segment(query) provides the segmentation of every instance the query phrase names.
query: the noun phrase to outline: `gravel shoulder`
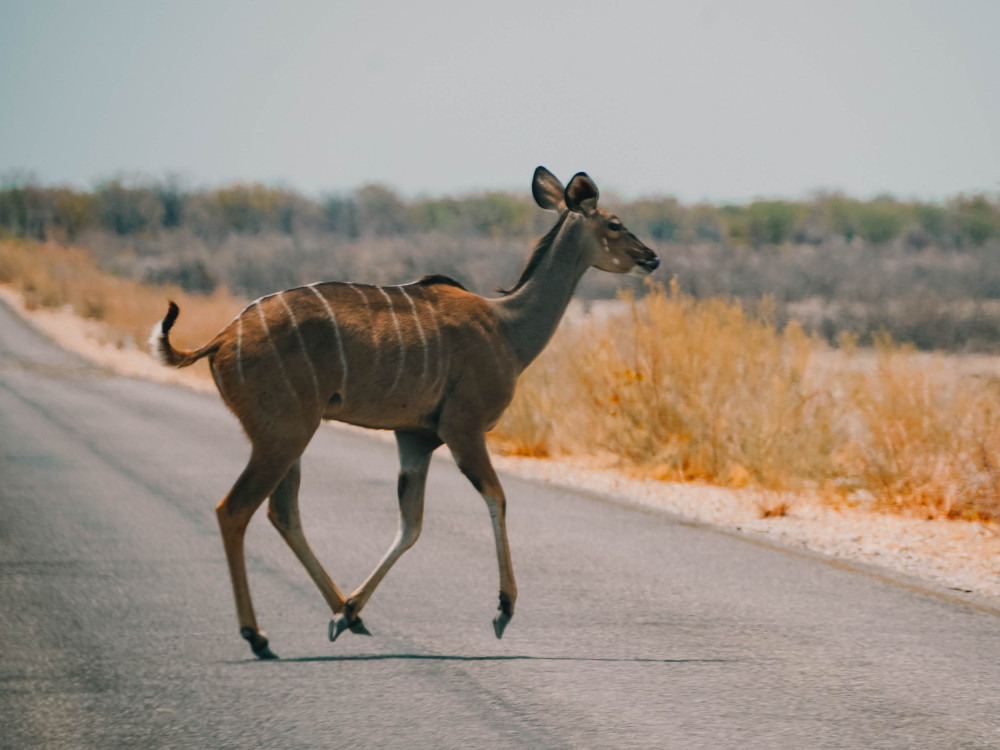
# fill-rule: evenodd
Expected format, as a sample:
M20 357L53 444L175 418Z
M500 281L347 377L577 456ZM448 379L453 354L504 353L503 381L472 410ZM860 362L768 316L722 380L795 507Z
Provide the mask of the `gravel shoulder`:
M582 490L616 502L670 515L777 546L838 560L869 573L886 576L904 584L925 586L934 592L1000 613L1000 525L989 523L910 518L851 507L835 507L809 495L738 490L635 478L594 457L570 457L547 459L496 456L497 469L523 478ZM8 286L0 285L0 299L58 344L120 374L180 384L202 391L215 391L207 372L175 371L162 367L139 349L115 347L113 338L99 322L81 319L69 310L26 310L21 295ZM786 514L762 518L765 509L786 504ZM334 424L331 429L355 429Z

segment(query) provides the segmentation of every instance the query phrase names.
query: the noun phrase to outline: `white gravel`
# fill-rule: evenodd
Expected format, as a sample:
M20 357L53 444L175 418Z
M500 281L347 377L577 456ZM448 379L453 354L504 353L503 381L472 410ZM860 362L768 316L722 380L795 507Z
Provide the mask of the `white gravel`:
M496 456L497 469L523 477L596 493L614 501L660 511L787 548L798 549L849 562L909 582L925 583L930 589L995 610L1000 609L1000 527L994 523L917 519L868 511L847 506L837 508L807 495L780 494L633 478L592 457L547 459ZM26 311L21 296L9 286L0 285L0 298L61 345L124 375L180 383L199 390L215 390L208 375L162 368L150 356L132 347L122 348L100 323L80 319L68 309ZM785 502L788 507L786 515L764 518L761 510Z

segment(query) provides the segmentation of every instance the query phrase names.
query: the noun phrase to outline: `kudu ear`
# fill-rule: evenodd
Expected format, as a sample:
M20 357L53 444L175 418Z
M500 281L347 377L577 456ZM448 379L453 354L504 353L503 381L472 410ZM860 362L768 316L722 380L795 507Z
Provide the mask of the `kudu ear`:
M564 199L564 189L560 181L548 170L542 166L538 166L535 171L532 184L532 192L537 204L544 209L560 211L565 208Z
M569 210L587 215L591 214L596 210L599 194L597 186L586 173L580 172L575 175L567 186L565 192L565 202Z

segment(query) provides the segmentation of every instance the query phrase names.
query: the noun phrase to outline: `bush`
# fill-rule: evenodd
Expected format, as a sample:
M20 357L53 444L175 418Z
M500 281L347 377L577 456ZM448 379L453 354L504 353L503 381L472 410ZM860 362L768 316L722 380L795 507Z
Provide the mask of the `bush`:
M731 476L750 477L767 487L783 486L805 475L816 480L832 473L831 440L836 428L831 418L828 401L810 386L805 376L811 352L810 341L796 325L780 333L773 322L773 303L765 302L753 313L721 300L698 301L679 292L675 283L668 292L655 284L641 301L627 299L627 313L618 319L565 326L549 350L526 373L512 409L515 416L529 409L547 416L553 433L544 446L538 445L546 434L533 431L525 441L533 452L588 452L598 445L658 478L701 479L726 483ZM506 416L497 430L505 444L520 444Z
M765 300L757 310L748 314L741 305L718 299L700 301L680 293L675 283L669 291L654 285L642 300L627 299L620 315L563 325L548 349L522 376L515 399L491 438L502 450L530 455L611 453L626 468L656 479L697 480L741 486L748 482L772 490L813 488L835 500L870 498L877 508L926 517L1000 520L1000 379L957 375L945 368L943 358L927 360L911 347L897 345L885 333L876 337L875 351L858 352L855 336L841 336L841 353L805 336L794 322L781 331L774 322L772 305Z

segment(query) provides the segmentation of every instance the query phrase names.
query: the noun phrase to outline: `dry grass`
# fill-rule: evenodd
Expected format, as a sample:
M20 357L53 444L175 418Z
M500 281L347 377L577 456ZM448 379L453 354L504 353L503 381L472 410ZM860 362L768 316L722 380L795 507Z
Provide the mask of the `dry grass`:
M928 517L997 519L1000 513L1000 378L961 374L942 364L955 358L931 359L881 336L874 353L856 353L850 338L838 352L805 335L795 323L779 332L767 300L752 313L722 300L701 300L654 285L641 301L627 300L626 313L605 320L566 324L547 351L524 374L515 400L492 437L498 449L525 455L614 453L623 468L661 480L698 480L738 487L750 485L775 493L804 489L816 490L833 500ZM786 514L789 509L782 493L759 511L769 516Z
M758 516L763 519L784 517L788 516L794 504L794 497L791 493L764 491L755 501Z
M758 510L763 517L783 516L790 511L789 492L810 488L834 500L923 517L1000 520L1000 364L979 359L975 371L963 370L957 357L928 357L880 336L874 351L857 351L849 337L834 351L793 324L779 331L767 300L752 312L722 300L701 300L654 284L641 301L626 299L623 313L598 320L567 321L543 355L523 374L515 400L490 438L495 447L512 454L538 457L563 454L614 458L628 472L663 480L693 480L763 490ZM173 287L148 287L101 273L87 252L55 245L0 240L0 280L23 291L30 305L53 308L71 307L78 315L103 322L119 348L145 348L149 329L164 314L166 298L177 300L184 312L176 330L177 345L194 348L208 340L245 305L224 292L207 297L188 295Z
M246 304L222 291L209 296L188 295L175 286L154 287L120 279L100 271L90 254L77 248L15 240L2 240L0 244L0 283L9 283L23 293L28 307L60 308L68 306L79 316L103 322L117 347L146 349L148 336L154 324L164 316L168 298L177 301L183 312L172 337L176 345L187 348L199 346L212 338ZM200 370L208 378L207 368Z
M795 325L779 333L772 322L768 303L750 315L739 306L716 300L700 302L690 297L654 286L641 302L629 301L626 316L565 326L548 349L523 377L517 396L496 433L501 446L519 452L578 453L602 449L616 454L623 462L659 479L694 480L781 487L793 476L821 477L834 473L829 457L835 429L831 399L805 376L814 344ZM517 449L530 444L530 452Z
M877 343L874 371L848 373L843 379L849 407L862 429L839 449L837 458L846 477L872 494L877 504L890 509L916 512L931 517L1000 518L1000 380L994 375L959 375L950 370L948 358L939 357L929 362L920 362L916 352L883 336Z

